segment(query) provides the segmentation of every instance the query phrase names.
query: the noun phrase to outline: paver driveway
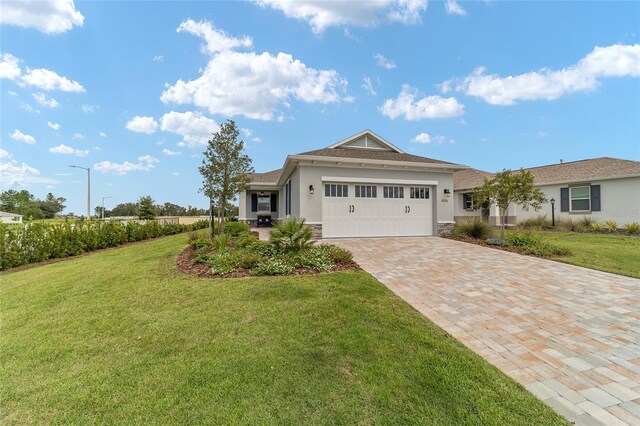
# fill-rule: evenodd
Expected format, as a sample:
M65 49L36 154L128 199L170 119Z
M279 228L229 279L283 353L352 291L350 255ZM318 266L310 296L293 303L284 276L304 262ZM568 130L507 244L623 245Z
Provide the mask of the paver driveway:
M640 280L441 238L391 238L330 240L354 252L356 261L367 271L426 316L528 389L567 418L579 424L625 424L640 425Z

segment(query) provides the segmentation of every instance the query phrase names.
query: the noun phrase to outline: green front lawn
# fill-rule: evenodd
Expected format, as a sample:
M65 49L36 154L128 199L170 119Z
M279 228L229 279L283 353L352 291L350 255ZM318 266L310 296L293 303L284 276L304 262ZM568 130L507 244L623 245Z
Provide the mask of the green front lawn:
M188 424L564 424L564 420L528 392L423 317L366 273L354 271L313 276L206 280L182 275L173 267L177 255L186 245L186 235L177 235L16 272L0 274L0 325L0 422L4 424L180 423Z
M615 234L606 234L548 231L530 231L534 235L540 237L543 241L567 248L573 253L569 256L555 257L556 260L580 266L633 277L640 278L640 237ZM507 231L511 232L524 232L522 231Z

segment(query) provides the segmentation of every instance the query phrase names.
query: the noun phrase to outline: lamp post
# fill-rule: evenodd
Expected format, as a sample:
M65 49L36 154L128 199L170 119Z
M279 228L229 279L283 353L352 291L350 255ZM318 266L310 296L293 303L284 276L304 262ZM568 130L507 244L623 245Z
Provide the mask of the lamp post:
M101 215L101 219L104 220L105 209L104 204L104 200L108 198L114 198L111 196L106 196L102 197L102 206Z
M555 227L555 199L553 198L551 198L550 203L551 203L552 211L552 226Z
M87 220L90 220L91 216L90 201L90 168L86 167L87 168L83 167L74 165L70 165L69 167L82 169L87 171L88 186L87 193Z

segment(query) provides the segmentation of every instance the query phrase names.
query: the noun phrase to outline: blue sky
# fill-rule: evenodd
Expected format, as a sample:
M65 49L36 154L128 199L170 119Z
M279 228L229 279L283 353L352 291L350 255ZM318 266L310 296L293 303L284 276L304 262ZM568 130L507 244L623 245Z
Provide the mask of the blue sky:
M2 188L27 189L41 197L50 192L68 199L67 211L84 213L86 187L84 171L68 168L71 163L92 168L92 205L99 205L103 196L113 196L106 205L130 201L148 193L157 201L204 207L208 203L198 191L201 181L197 170L206 139L219 123L231 117L238 123L257 172L281 167L286 155L323 147L368 128L409 152L493 171L604 156L640 160L640 2L395 2L291 2L276 0L240 3L212 2L2 2L0 17L0 129Z

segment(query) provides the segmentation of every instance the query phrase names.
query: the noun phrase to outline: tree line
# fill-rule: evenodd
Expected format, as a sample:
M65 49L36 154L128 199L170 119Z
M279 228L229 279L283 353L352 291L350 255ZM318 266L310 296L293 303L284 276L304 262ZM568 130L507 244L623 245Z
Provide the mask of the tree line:
M58 214L64 210L66 199L62 197L55 197L52 193L48 193L44 200L39 199L26 190L17 191L15 190L7 190L0 193L0 210L21 215L26 219L48 219L53 218Z

